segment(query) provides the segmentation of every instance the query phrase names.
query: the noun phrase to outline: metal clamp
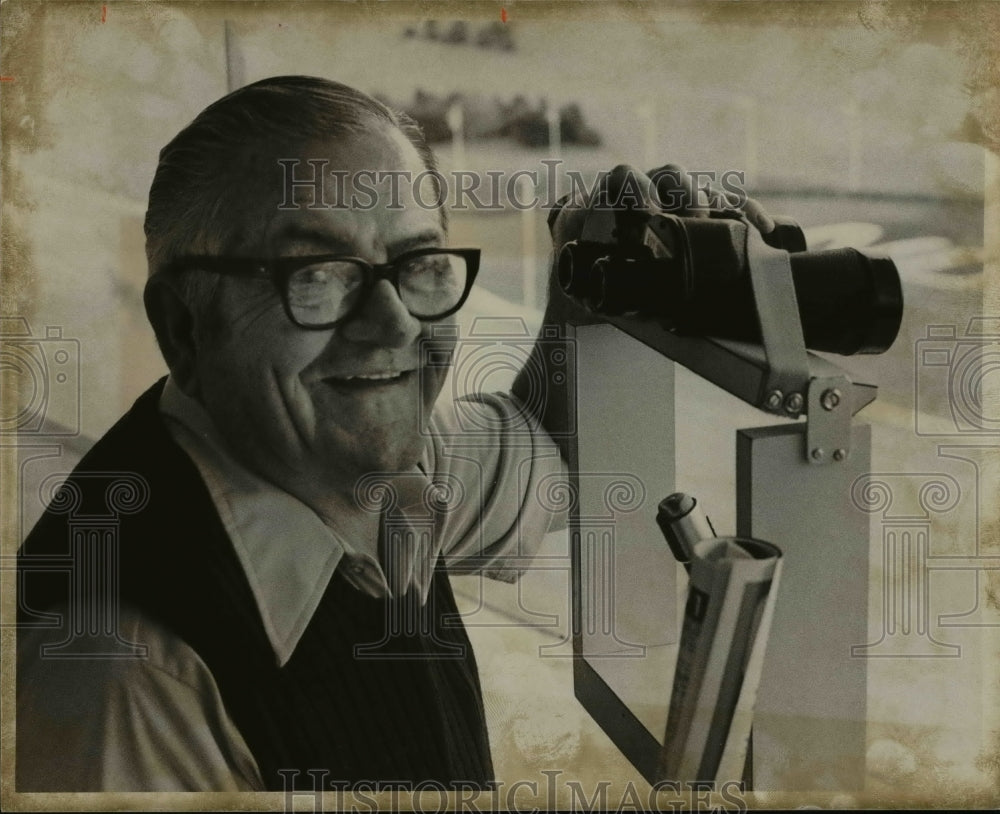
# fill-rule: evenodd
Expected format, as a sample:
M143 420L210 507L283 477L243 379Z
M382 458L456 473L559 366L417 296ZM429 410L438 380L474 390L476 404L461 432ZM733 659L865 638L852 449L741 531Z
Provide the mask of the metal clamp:
M809 364L793 281L790 260L787 252L767 245L756 228L747 223L746 257L763 346L768 368L756 405L761 409L785 416L798 417L806 407L804 391L810 381Z
M845 461L850 453L852 384L845 374L811 378L788 253L767 246L757 230L749 226L747 233L747 258L764 349L769 369L758 406L771 412L796 417L804 412L808 415L805 455L808 463L820 465Z
M817 377L810 380L808 388L807 406L808 418L806 430L806 458L812 464L822 465L844 461L850 456L851 421L852 415L851 402L852 386L850 380L844 375Z

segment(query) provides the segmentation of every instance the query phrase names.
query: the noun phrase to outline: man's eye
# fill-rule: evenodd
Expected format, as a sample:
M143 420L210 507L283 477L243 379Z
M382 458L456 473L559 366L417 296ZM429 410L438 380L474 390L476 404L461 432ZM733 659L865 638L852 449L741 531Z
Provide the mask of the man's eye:
M325 267L313 267L307 269L299 275L299 284L320 283L325 283L332 277L332 271Z
M406 263L403 270L409 274L418 275L436 275L449 274L452 270L452 259L446 255L438 255L434 256L426 256L415 258Z
M289 301L293 308L333 307L361 286L363 278L360 268L354 263L343 261L332 261L309 266L296 270L288 280L288 293Z
M309 266L299 269L291 276L291 284L299 287L330 286L342 287L348 290L359 284L362 276L361 271L356 264L344 261L332 261Z

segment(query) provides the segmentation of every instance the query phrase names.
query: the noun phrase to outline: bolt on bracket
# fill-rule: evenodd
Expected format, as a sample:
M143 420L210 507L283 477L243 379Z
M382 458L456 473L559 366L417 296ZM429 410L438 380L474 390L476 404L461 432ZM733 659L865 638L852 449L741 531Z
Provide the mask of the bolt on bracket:
M852 406L851 402L852 384L845 375L811 378L808 385L807 402L807 419L805 457L810 464L823 465L846 460L850 453Z

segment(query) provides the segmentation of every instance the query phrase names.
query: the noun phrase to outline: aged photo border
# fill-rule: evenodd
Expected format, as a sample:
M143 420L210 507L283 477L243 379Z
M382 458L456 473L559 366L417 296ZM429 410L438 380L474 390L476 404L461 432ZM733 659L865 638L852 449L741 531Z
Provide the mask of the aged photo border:
M4 652L0 664L0 783L0 806L8 810L289 810L313 810L318 798L298 793L292 798L276 793L118 794L19 794L13 790L14 728L14 657L15 576L12 565L20 531L17 460L5 454L0 473L0 498L3 508L0 584L0 641ZM29 144L33 138L66 138L65 134L36 133L23 127L24 117L41 117L44 103L31 95L44 84L37 75L54 56L41 53L41 43L32 19L42 8L29 0L6 0L0 9L4 24L0 95L2 106L3 161L2 282L3 317L33 314L32 278L45 272L32 266L23 212L10 217L10 205L23 190L31 191L31 181L8 172L10 151ZM609 20L629 20L638 23L669 12L629 2L502 2L407 2L348 4L318 0L272 0L226 3L178 0L143 4L143 13L154 17L163 9L180 9L195 16L200 8L214 18L228 12L248 26L256 11L300 13L322 7L348 20L374 22L394 27L411 20L462 18L489 22L501 18L526 25L553 25L562 20L587 21L596 27ZM986 262L1000 271L1000 27L1000 7L986 3L969 3L960 8L958 25L970 34L963 56L968 67L971 118L955 125L980 128L967 134L988 149L987 165L994 168L985 183ZM810 25L833 24L856 18L867 9L869 24L897 31L901 47L911 40L921 10L942 13L953 4L933 3L786 3L749 2L745 3L711 3L706 14L737 24L752 18L778 25L785 18L791 25L809 17ZM122 1L50 3L44 14L90 15L89 25L113 25ZM746 796L749 807L836 806L834 795L775 793ZM456 794L446 799L432 793L422 804L438 809L488 810L496 802L487 795L472 802ZM1000 273L984 276L982 315L1000 315ZM1000 503L981 507L983 534L998 535ZM947 808L952 795L944 788L939 799L914 801L902 796L895 802ZM528 789L514 799L518 806L546 808L544 792L535 799ZM413 804L408 798L384 792L376 798L379 807ZM18 394L2 393L4 416L16 411L11 402ZM1000 539L983 539L981 544L996 554ZM342 804L332 794L321 801L327 806ZM1000 735L992 759L1000 765ZM11 435L0 438L0 447L11 447ZM697 807L704 804L688 793L685 798ZM693 4L679 3L666 8L691 9ZM562 808L572 801L564 795L557 802ZM634 805L623 795L621 805ZM500 807L511 808L501 796ZM31 330L45 329L41 322ZM363 796L358 804L370 805Z

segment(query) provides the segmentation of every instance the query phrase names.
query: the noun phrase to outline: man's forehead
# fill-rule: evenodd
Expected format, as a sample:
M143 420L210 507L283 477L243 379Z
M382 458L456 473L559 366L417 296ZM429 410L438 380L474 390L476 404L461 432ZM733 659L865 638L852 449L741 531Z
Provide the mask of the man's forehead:
M300 255L328 253L360 254L383 249L394 255L410 249L441 244L445 238L440 218L435 212L422 210L378 211L300 208L296 210L279 212L271 221L266 234L268 251L279 254L295 253Z
M298 254L311 247L317 252L357 252L360 246L427 245L442 242L444 232L442 213L438 205L436 189L416 148L398 128L385 124L365 132L311 141L280 157L282 191L276 198L282 202L267 219L266 238L271 251L291 245Z

